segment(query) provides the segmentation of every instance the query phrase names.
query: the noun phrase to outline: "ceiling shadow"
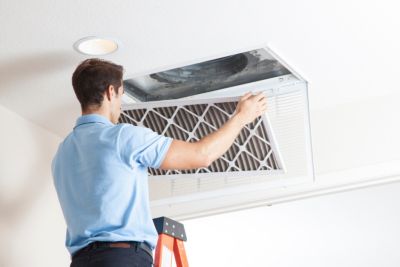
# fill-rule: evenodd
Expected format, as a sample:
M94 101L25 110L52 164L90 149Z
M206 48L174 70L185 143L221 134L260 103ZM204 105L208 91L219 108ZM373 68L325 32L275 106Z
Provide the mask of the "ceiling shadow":
M39 53L31 55L24 55L0 61L0 91L12 86L17 85L22 81L26 84L26 81L41 76L45 77L45 76L62 70L73 69L80 62L84 59L73 51L54 51L47 53Z

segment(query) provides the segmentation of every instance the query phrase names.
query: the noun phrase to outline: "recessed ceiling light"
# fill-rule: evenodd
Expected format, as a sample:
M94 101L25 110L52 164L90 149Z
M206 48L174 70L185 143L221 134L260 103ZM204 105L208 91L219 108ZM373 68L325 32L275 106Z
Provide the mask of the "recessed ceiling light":
M86 37L81 39L74 43L74 49L80 53L87 55L92 55L96 56L105 55L115 52L118 48L118 45L116 41L109 39L97 37L92 36L94 37Z

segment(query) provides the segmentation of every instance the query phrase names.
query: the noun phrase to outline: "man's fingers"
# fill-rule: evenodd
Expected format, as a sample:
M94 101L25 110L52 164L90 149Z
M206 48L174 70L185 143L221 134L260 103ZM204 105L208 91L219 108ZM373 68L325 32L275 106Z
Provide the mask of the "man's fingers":
M257 102L262 105L267 104L267 98L265 97L263 98L262 98Z
M258 116L262 115L263 114L268 110L266 109L262 109L258 111Z
M266 98L265 94L263 93L265 92L260 91L262 92L260 92L255 95L254 94L254 99L257 101L259 101L264 98Z
M266 99L266 97L263 91L258 92L257 94L253 95L252 92L248 92L242 96L240 100L243 101L250 98L254 101L258 102L259 101L265 101Z
M248 92L242 96L240 100L243 100L241 101L248 99L251 95L252 97L252 93L250 92Z

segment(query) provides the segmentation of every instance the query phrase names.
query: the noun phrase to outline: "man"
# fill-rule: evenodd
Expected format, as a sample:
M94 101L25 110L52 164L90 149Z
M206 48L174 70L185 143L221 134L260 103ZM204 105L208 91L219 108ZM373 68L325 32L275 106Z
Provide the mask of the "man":
M81 105L82 115L77 121L73 130L60 145L52 163L54 183L67 225L66 240L65 244L71 255L73 267L88 266L104 267L109 266L152 266L152 251L156 245L158 235L153 224L149 206L147 167L166 169L190 169L208 166L230 147L244 125L251 122L266 110L266 97L262 94L253 95L247 92L240 100L234 115L218 130L194 143L177 140L157 134L149 129L128 124L117 124L121 111L121 99L124 92L122 80L123 72L122 66L99 59L89 59L82 62L76 69L72 77L72 84L76 95Z

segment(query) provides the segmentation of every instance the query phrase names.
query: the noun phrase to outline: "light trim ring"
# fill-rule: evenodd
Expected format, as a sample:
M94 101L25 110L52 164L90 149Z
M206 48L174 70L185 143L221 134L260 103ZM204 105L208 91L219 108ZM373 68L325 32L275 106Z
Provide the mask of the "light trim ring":
M94 36L89 36L91 37L86 37L81 39L74 43L73 48L78 52L85 55L96 56L108 55L114 52L118 49L118 43L114 40L107 38L98 37Z

